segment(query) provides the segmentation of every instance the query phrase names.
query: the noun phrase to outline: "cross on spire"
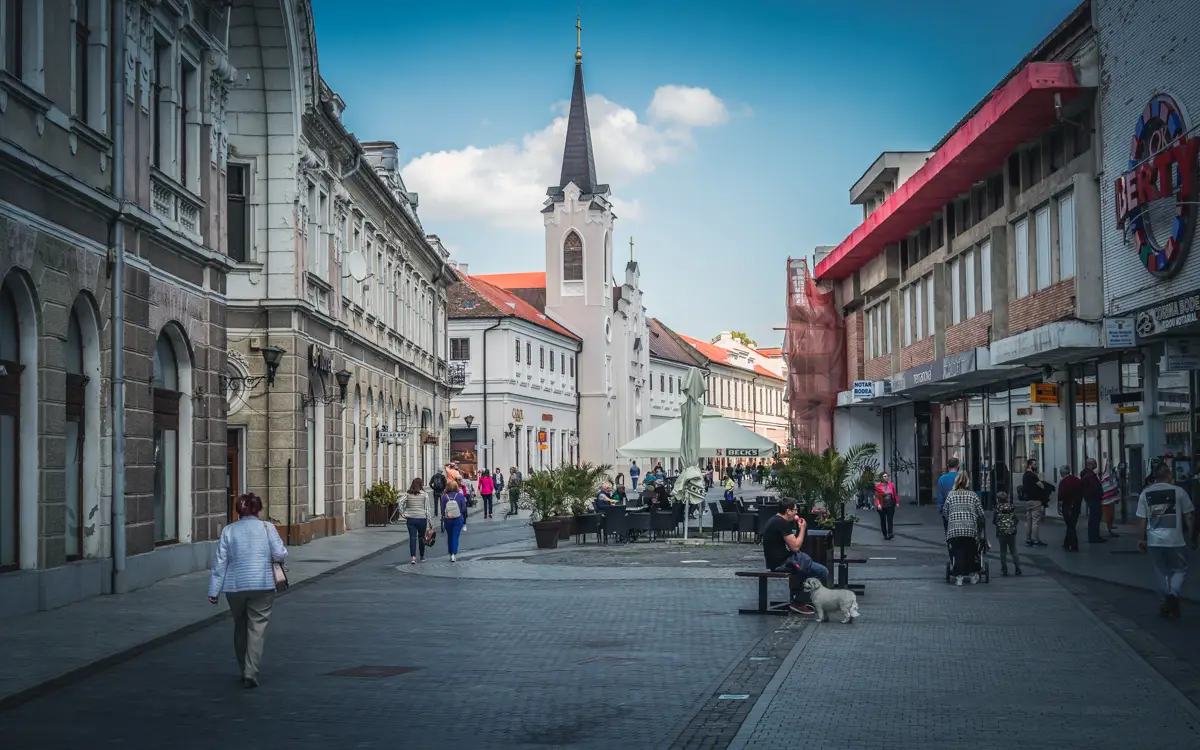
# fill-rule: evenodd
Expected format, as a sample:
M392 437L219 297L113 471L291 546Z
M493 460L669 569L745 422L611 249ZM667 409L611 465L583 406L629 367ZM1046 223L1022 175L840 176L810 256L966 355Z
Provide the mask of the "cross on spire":
M631 234L629 242L630 250L630 261L633 262L634 260L634 239Z
M575 59L578 65L582 61L581 42L581 34L582 30L581 23L581 18L578 14L576 26L577 34L577 49L575 55Z

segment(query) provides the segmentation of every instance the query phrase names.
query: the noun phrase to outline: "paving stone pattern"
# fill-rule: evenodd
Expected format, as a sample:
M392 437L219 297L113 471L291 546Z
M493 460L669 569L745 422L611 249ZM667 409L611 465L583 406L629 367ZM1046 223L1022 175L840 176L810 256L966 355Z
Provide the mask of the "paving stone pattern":
M937 581L907 583L902 590L884 591L863 603L861 619L852 625L820 624L755 726L744 726L732 748L773 748L796 746L890 750L1053 748L1075 747L1095 749L1147 747L1147 732L1154 731L1153 748L1193 748L1200 744L1200 714L1139 658L1121 646L1050 577L1007 579L988 585L956 587ZM797 705L805 707L798 731Z

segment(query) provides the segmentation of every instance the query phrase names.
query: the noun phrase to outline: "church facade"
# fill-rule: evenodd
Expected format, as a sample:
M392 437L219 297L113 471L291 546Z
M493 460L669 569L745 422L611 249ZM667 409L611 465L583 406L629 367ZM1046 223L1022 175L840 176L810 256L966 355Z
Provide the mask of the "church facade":
M573 87L559 184L550 187L542 211L545 229L545 281L538 286L539 274L502 274L477 277L518 295L582 340L578 363L578 456L582 460L623 470L627 462L617 456L618 448L649 429L649 354L647 318L640 285L640 270L632 255L619 278L613 271L613 236L615 219L609 186L598 181L588 119L581 56L577 48Z

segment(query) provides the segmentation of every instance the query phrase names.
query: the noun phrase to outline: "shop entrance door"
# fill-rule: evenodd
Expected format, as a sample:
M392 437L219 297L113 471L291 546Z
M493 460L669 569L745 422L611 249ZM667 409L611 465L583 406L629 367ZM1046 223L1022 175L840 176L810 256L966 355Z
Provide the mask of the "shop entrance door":
M913 405L916 421L916 459L917 501L918 505L931 503L934 499L933 490L934 475L933 471L932 418L929 402L918 402Z
M227 430L227 523L232 523L235 519L235 506L237 497L242 494L240 475L241 471L240 444L241 430Z

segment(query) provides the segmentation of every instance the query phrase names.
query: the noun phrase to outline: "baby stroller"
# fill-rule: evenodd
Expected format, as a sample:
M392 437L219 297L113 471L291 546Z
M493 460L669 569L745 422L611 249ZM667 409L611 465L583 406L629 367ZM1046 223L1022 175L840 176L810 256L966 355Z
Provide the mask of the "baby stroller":
M990 567L986 555L989 545L985 529L980 529L977 533L975 540L975 553L972 559L972 572L977 572L982 583L990 583ZM953 550L949 539L946 541L948 558L945 568L945 582L950 583L955 577L953 573Z

